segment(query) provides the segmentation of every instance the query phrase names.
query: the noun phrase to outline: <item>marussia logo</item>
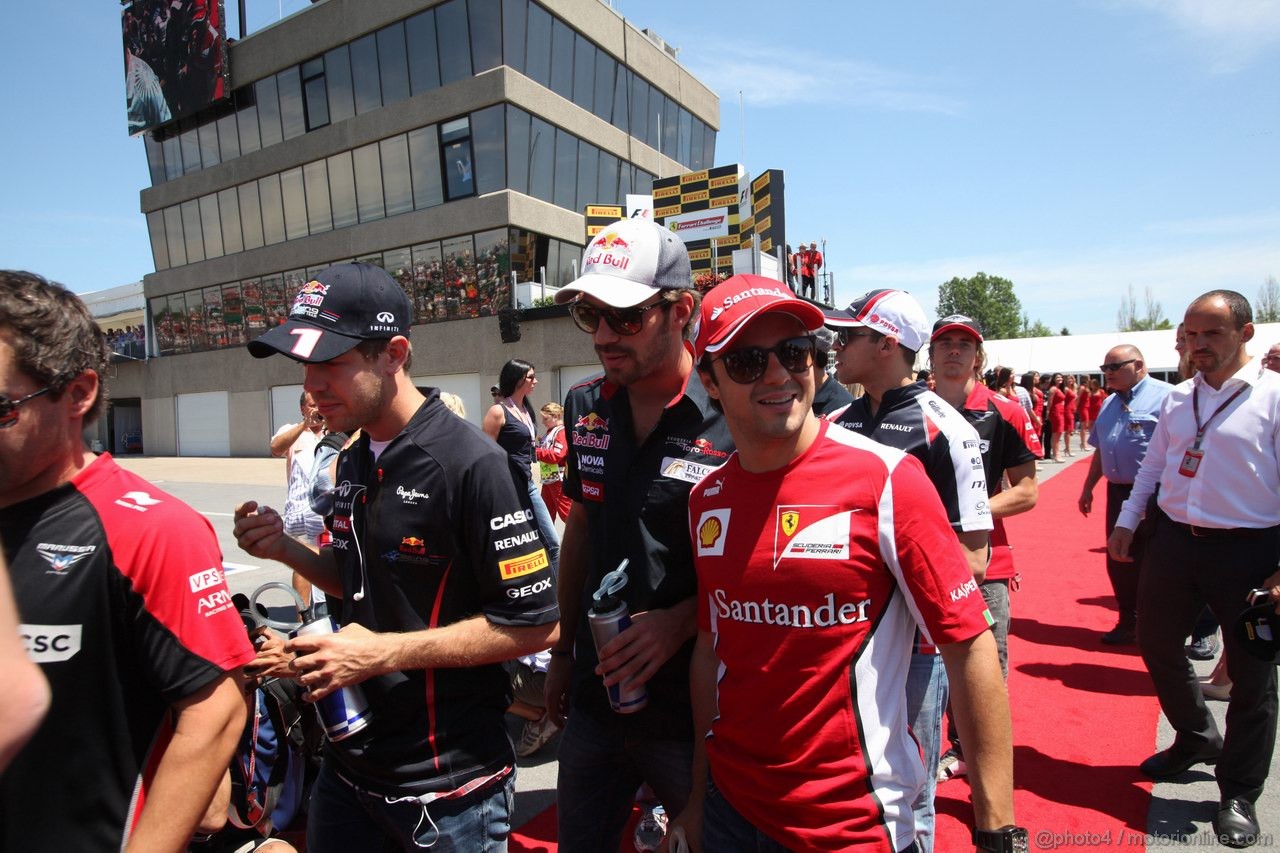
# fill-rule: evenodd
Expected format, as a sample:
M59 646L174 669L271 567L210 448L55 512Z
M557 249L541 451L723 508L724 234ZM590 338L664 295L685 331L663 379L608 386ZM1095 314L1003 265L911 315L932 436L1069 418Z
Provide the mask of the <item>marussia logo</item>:
M50 573L59 574L90 555L96 551L96 546L74 546L44 543L39 543L36 548L37 552L50 566Z

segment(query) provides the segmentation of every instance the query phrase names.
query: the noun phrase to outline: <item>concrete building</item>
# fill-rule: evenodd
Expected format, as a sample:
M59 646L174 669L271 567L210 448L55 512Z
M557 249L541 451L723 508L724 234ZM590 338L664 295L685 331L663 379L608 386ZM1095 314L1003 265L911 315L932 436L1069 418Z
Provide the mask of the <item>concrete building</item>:
M147 454L262 456L275 426L296 418L302 367L286 359L252 360L243 344L280 320L308 275L334 262L355 259L381 264L402 283L415 305L414 378L461 395L473 421L491 404L487 390L508 358L520 357L536 365L543 381L536 404L559 399L573 382L598 370L588 337L576 330L562 309L534 309L521 320L519 343L503 343L497 311L512 304L512 279L556 286L573 277L585 240L584 206L624 203L627 193L647 194L655 178L713 166L719 107L716 95L686 72L660 37L637 28L597 0L324 0L230 46L231 99L200 115L146 134L152 186L140 192L157 270L145 278L149 360L119 364L109 386L115 400L138 401Z

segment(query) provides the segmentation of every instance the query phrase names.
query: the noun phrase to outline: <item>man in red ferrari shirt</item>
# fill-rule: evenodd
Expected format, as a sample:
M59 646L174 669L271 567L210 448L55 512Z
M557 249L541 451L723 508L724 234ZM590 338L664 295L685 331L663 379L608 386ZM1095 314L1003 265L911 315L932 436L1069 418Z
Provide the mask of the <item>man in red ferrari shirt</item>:
M1013 824L1011 726L988 615L938 496L919 463L905 454L819 420L812 414L814 331L823 326L823 313L771 279L744 274L720 284L704 299L697 348L699 378L723 414L738 449L722 467L705 476L690 494L689 520L698 580L698 634L690 674L696 732L693 796L677 823L696 850L855 849L885 853L916 850L911 803L927 772L906 723L904 682L916 626L941 648L966 743L973 742L975 840L980 850L1012 850L1027 834Z

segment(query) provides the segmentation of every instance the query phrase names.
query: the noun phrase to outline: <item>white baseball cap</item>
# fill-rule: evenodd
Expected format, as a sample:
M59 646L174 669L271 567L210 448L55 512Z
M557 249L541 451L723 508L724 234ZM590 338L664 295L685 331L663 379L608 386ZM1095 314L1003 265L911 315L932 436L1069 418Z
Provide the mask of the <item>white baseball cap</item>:
M607 305L617 308L627 308L641 304L661 290L676 289L693 289L692 276L688 253L682 241L666 228L650 221L637 218L620 220L606 227L590 241L584 252L580 277L556 292L555 299L556 304L564 304L582 295L589 295Z
M881 289L866 293L856 299L844 310L824 310L826 325L836 328L865 327L895 338L903 347L917 353L929 339L929 325L923 309L915 298L905 291L889 289Z

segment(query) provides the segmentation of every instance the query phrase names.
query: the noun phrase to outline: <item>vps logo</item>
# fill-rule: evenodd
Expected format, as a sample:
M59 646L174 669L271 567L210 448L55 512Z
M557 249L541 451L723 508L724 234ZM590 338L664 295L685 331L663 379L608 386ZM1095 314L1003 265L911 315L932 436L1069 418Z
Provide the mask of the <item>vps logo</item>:
M731 512L728 508L704 511L697 526L697 556L723 556Z

